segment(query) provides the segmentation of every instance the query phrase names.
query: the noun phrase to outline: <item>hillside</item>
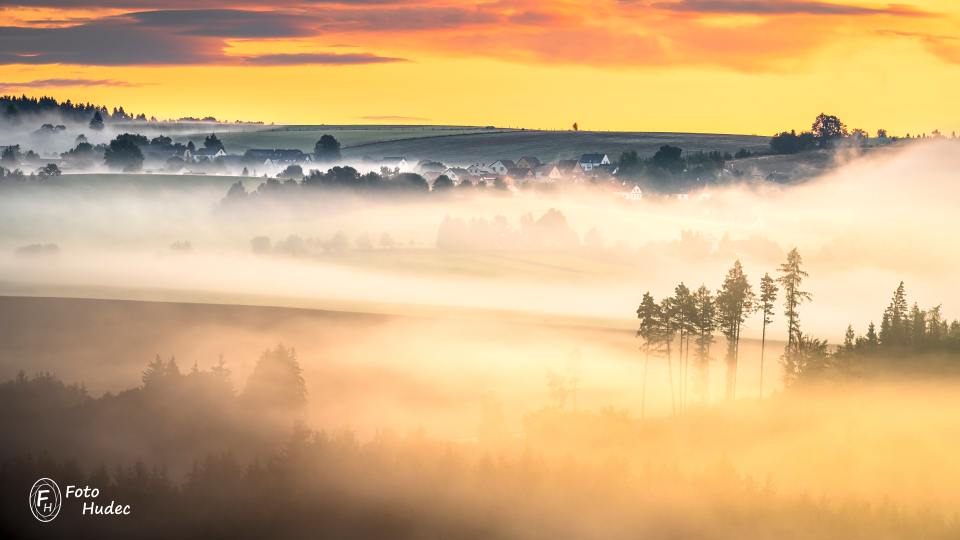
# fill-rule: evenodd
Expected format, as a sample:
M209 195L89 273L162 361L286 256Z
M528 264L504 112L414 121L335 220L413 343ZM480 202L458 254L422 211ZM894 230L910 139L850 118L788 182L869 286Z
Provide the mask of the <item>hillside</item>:
M344 148L344 157L351 158L393 156L405 156L409 160L428 158L450 163L491 162L501 158L515 158L525 155L534 156L545 162L575 158L586 152L603 152L615 159L624 151L635 150L642 156L652 155L661 146L667 144L681 147L686 152L718 150L733 153L742 148L755 151L767 148L769 139L765 137L740 135L671 133L541 131L525 130L487 132L365 143Z
M481 133L494 133L502 131L501 129L465 126L437 126L423 125L419 126L359 125L315 126L287 126L237 130L227 124L228 132L222 133L218 130L213 129L231 153L242 153L251 148L273 148L296 149L306 152L312 152L315 144L323 134L331 134L345 147L410 139L432 139L439 136L448 136ZM181 142L201 140L208 132L198 131L174 137L174 139Z
M242 153L250 148L288 148L311 152L316 141L324 134L332 134L342 143L344 159L357 159L368 157L379 159L385 156L405 156L408 160L434 159L453 164L466 164L474 162L491 162L501 158L517 158L523 155L535 156L546 162L577 157L586 152L605 152L615 159L622 151L635 150L642 155L651 155L663 144L679 146L687 152L718 150L733 153L742 148L754 151L767 149L769 138L749 135L627 132L592 132L517 130L463 126L286 126L263 129L217 133L230 153ZM200 140L202 133L177 136L177 140Z

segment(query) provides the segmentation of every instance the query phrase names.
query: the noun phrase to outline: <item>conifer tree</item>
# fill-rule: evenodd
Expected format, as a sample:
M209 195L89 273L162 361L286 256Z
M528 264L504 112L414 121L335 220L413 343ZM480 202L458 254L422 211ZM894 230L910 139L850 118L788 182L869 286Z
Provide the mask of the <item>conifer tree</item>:
M885 349L905 346L907 339L907 330L908 308L905 291L904 281L901 281L894 293L890 304L887 308L884 313L879 336L879 342Z
M165 372L165 365L158 353L153 361L148 363L147 367L142 374L142 383L144 388L150 387L162 378Z
M697 376L697 390L702 400L706 401L708 389L708 374L710 358L710 347L713 343L717 317L716 306L713 295L705 286L701 285L693 294L694 315L692 320L696 346Z
M788 324L788 339L785 352L785 360L789 361L790 356L796 353L799 349L801 332L799 314L799 306L805 301L812 300L812 295L801 289L802 282L809 274L802 269L802 259L798 249L794 248L788 253L786 262L780 265L779 270L781 274L777 280L783 288L785 314Z
M754 309L755 297L751 286L739 260L737 260L727 274L716 299L718 315L718 325L726 340L727 346L726 360L727 364L726 387L726 399L731 400L735 399L740 334L742 325L746 318Z
M661 318L660 307L649 292L643 295L641 303L637 311L637 315L640 322L636 335L642 340L641 349L645 352L641 395L641 418L645 418L645 408L648 366L650 353L658 350L660 338Z
M685 402L686 396L687 367L689 358L689 341L693 328L692 321L695 316L693 297L688 287L681 282L675 289L673 298L670 304L669 322L673 327L674 331L679 333L678 370L680 381L679 387L681 408ZM686 356L683 355L686 349Z
M774 279L766 272L760 282L760 309L762 316L762 333L761 346L760 367L759 394L762 399L763 396L763 381L764 363L765 343L766 327L772 320L778 289Z

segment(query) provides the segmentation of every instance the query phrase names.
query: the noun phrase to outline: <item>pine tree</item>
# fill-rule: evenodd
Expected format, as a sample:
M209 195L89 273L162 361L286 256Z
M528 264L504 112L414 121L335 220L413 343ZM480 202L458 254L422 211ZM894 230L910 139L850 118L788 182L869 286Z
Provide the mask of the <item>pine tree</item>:
M227 390L227 392L232 394L233 390L232 384L230 380L230 369L227 368L222 354L219 356L217 364L211 368L211 373L216 380Z
M907 325L908 313L908 306L906 298L904 281L901 281L894 293L891 302L884 312L883 319L879 336L879 342L886 349L906 346L908 337Z
M102 130L104 127L104 121L100 111L95 111L93 116L89 123L89 128L96 130Z
M754 310L755 297L747 277L744 273L741 263L737 260L727 274L716 299L718 315L718 325L726 340L727 346L726 360L727 364L726 391L726 399L731 400L735 399L740 334L742 325L748 315Z
M855 342L856 338L854 330L852 324L847 327L844 338L844 343L842 349L843 352L848 353L852 353L855 347Z
M170 360L167 363L164 370L164 375L172 378L180 376L180 371L177 363L174 356L171 356Z
M759 394L762 400L763 394L763 378L766 328L768 324L772 322L773 313L778 290L774 279L767 273L761 278L760 289L760 308L763 320L762 327L759 390Z
M672 323L673 315L677 311L672 298L666 298L661 301L660 305L661 319L659 341L662 349L666 355L668 367L668 380L670 388L671 402L671 409L673 414L676 415L676 405L675 390L672 367L672 346L677 326Z
M693 328L692 321L695 316L693 298L688 287L681 282L675 289L673 298L670 304L672 309L669 317L675 331L679 333L678 372L680 379L679 391L681 408L685 402L686 396L687 367L689 358L689 341ZM686 349L686 356L683 355Z
M941 306L939 305L929 309L926 313L927 334L926 337L927 345L933 347L939 347L947 330L946 325L946 321L942 320Z
M926 345L926 333L927 327L926 312L920 309L915 302L911 310L910 321L910 340L913 350L922 350Z
M871 321L868 326L868 329L866 335L866 344L869 350L872 352L876 351L879 345L879 339L878 335L876 331L875 324Z
M661 322L660 307L649 292L643 295L641 303L636 313L641 323L635 335L642 340L641 349L645 352L641 396L641 419L645 418L645 407L648 366L650 353L656 351L659 346Z
M788 253L786 262L779 267L780 275L777 281L782 285L784 293L784 311L788 324L788 340L784 356L789 365L791 356L799 350L801 332L799 314L799 306L805 301L812 300L812 295L801 289L802 282L809 274L801 269L802 259L798 249L794 248Z
M161 380L165 372L165 364L161 359L159 354L157 354L154 360L148 363L147 367L142 374L142 383L144 388L148 388L155 384L160 380Z
M693 295L694 312L693 323L693 332L695 336L697 368L697 391L703 401L707 402L709 365L710 361L710 348L714 339L713 333L716 329L717 314L715 301L711 293L705 286L701 285Z

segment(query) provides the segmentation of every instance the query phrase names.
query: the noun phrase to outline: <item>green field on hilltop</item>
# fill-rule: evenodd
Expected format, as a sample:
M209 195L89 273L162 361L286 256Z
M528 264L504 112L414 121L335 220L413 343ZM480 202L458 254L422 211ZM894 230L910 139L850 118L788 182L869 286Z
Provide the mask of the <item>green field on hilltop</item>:
M502 158L516 159L522 156L534 156L545 162L577 158L584 153L595 152L607 153L615 161L623 151L635 150L642 156L651 156L664 144L679 146L686 152L718 150L733 153L742 148L755 151L768 149L769 137L741 135L668 133L614 132L591 132L515 130L453 135L428 139L416 138L369 144L344 149L344 158L355 159L363 157L403 156L412 161L427 158L439 160L449 164L489 163Z
M494 133L502 130L465 126L357 126L294 126L270 127L254 130L217 133L229 153L240 154L251 148L271 148L298 149L305 152L312 152L315 144L323 134L332 134L344 148L406 139L431 139L435 137L481 133ZM174 137L179 141L193 140L198 145L207 134L198 132Z
M614 161L624 151L635 150L642 156L651 156L660 146L668 144L681 147L685 152L718 151L734 153L742 147L752 151L767 150L769 138L764 136L715 134L632 132L592 132L517 130L463 126L283 126L251 130L217 133L230 154L240 154L251 148L290 148L309 152L323 134L331 134L341 142L344 159L355 160L366 157L376 159L388 156L405 156L408 160L435 159L450 164L489 163L502 158L516 159L525 155L537 157L544 162L577 158L583 153L594 152L608 153ZM192 140L199 145L205 133L177 136L180 141Z

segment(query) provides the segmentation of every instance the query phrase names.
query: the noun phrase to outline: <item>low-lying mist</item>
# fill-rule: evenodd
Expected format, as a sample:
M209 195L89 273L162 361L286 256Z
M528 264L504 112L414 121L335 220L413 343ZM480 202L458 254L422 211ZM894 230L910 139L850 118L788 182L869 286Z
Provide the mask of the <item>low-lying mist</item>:
M629 321L644 290L665 295L678 282L716 288L734 259L740 259L752 281L775 270L789 248L799 247L810 273L809 286L815 301L803 309L808 332L837 341L848 323L865 324L881 311L889 291L904 279L920 304L960 305L952 271L960 260L945 227L959 199L952 179L959 160L956 142L926 142L854 161L821 178L799 185L744 185L706 188L685 198L649 195L639 202L626 202L611 194L586 187L551 192L418 198L320 193L286 198L263 198L240 206L223 204L231 178L219 177L110 176L64 176L54 185L8 191L0 203L0 276L7 292L22 287L100 287L125 290L161 290L182 301L207 292L244 302L310 306L342 306L345 302L473 308ZM547 226L564 228L573 242L547 244L518 241L491 245L488 232L521 238L531 221L543 220L554 208L566 222ZM467 226L454 245L437 243L442 224L449 218ZM16 249L35 244L56 244L57 256L29 257ZM743 335L756 338L758 325L749 320ZM773 325L773 337L785 337L780 325ZM249 191L261 180L242 179Z

